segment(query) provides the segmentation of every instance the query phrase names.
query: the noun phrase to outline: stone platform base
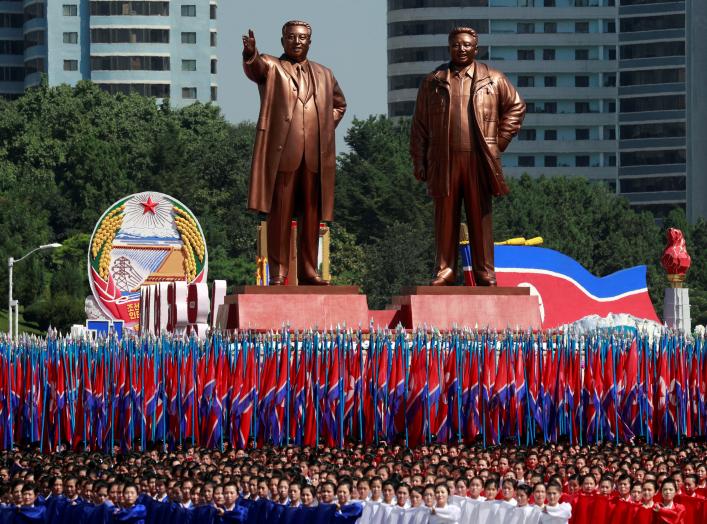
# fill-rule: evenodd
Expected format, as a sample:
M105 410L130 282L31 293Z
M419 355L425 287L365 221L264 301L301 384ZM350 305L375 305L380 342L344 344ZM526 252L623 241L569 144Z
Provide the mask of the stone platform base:
M355 286L243 286L235 290L235 294L226 296L220 323L221 329L252 329L260 331L277 330L288 324L291 330L301 330L317 328L321 330L344 325L348 328L356 329L360 326L367 330L369 323L369 313L366 296Z
M537 329L542 328L538 297L530 295L530 289L522 287L482 287L448 286L440 287L421 286L412 288L404 289L401 295L393 298L393 306L399 310L396 320L400 322L407 330L425 326L446 330L461 327L501 330L508 328Z

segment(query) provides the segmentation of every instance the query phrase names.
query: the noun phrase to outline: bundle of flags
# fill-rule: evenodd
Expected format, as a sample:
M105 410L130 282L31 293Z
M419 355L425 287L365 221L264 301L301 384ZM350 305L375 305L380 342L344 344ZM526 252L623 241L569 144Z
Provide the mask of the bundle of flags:
M650 443L677 444L684 438L707 435L707 352L702 338L690 339L669 332L653 337L622 332L593 334L576 338L569 334L458 330L443 334L435 331L345 330L294 332L286 330L268 333L242 332L229 339L217 334L204 341L166 336L89 341L64 338L27 338L18 343L0 340L0 444L3 449L34 443L45 449L143 450L156 443L169 449L187 442L211 448L324 444L343 447L347 442L399 442L411 447L433 442L531 445L565 439L580 445L604 440L625 441L640 436Z

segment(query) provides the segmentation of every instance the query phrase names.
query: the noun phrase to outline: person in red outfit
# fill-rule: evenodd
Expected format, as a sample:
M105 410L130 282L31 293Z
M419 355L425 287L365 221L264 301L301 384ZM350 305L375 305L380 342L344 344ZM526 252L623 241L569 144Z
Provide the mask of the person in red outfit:
M569 477L567 483L567 490L561 495L560 502L567 502L572 504L574 500L581 490L580 480L579 476L575 474Z
M608 507L608 499L599 496L596 492L596 484L595 477L590 474L581 477L581 482L582 490L576 496L572 503L572 513L571 524L594 524L600 522L606 522L607 511Z
M623 474L618 477L617 488L617 493L614 497L616 501L621 501L630 502L631 480L630 476L627 474Z
M684 496L690 497L694 497L703 498L697 491L698 487L698 478L696 474L689 474L685 475L683 489L684 487Z
M706 502L701 493L698 493L698 476L694 473L684 474L683 494L675 496L675 502L685 506L686 510L685 519L685 524L701 524L705 520Z
M654 480L644 480L642 486L642 490L640 503L636 508L631 520L630 519L631 524L653 524L655 513L653 509L655 503L653 499L657 491L658 485Z
M642 493L641 504L642 508L651 509L655 506L654 498L658 489L657 483L653 480L645 480L642 486Z
M599 494L604 497L610 498L613 488L612 480L608 477L603 477L599 483Z
M668 478L663 481L661 488L661 494L662 502L654 505L653 509L655 513L654 523L658 524L685 524L685 506L674 502L675 497L677 493L677 483L672 479Z
M698 485L699 488L707 488L707 466L704 464L698 464L696 471L699 480Z
M642 486L639 482L635 482L631 488L630 497L632 502L636 504L640 504L642 496Z
M627 474L621 474L618 478L616 494L612 497L609 506L610 517L609 524L623 524L633 521L632 517L635 509L635 505L631 498L631 477Z

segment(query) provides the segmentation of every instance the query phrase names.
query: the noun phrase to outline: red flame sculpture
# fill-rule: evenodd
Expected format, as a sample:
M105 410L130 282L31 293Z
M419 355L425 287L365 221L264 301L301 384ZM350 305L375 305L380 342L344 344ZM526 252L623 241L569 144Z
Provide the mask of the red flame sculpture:
M674 287L680 287L691 264L691 258L687 252L686 244L683 233L680 229L670 228L666 231L667 245L661 258L661 264L668 274L668 278Z

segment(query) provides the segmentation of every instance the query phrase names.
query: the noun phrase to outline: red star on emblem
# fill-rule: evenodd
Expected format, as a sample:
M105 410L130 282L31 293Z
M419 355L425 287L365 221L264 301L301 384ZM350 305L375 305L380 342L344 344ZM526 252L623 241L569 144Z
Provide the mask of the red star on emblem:
M148 195L148 199L146 202L142 202L140 203L143 207L143 214L145 214L149 212L154 215L156 212L155 210L158 204L157 202L153 202L150 195L149 197Z

